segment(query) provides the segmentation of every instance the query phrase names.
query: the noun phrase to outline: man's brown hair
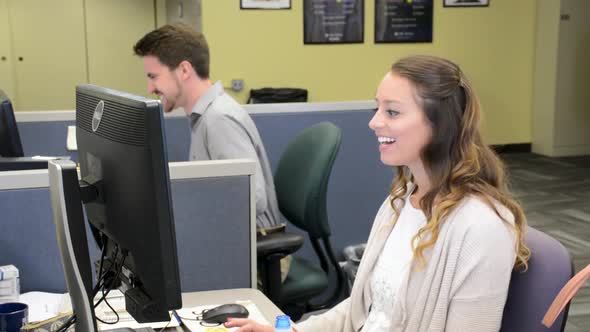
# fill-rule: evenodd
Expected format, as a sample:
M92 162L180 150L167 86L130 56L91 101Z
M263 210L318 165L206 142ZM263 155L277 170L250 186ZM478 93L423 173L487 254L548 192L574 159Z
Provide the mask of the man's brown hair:
M180 63L185 60L191 64L199 77L205 79L209 78L209 50L207 42L203 34L195 30L189 25L181 23L176 23L163 26L150 32L140 39L133 47L135 54L142 57L147 56L154 56L158 58L160 62L172 69L177 68Z

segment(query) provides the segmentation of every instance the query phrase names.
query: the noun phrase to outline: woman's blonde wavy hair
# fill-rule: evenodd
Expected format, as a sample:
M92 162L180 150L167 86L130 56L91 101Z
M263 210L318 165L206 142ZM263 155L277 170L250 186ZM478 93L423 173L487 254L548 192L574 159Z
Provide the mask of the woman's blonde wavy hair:
M425 266L424 250L434 245L438 238L440 226L466 196L475 195L484 201L505 222L512 226L517 237L515 269L527 270L530 251L524 241L526 219L520 204L513 199L508 191L503 163L489 147L483 143L479 130L480 112L479 100L470 83L456 64L441 58L430 56L410 56L400 60L392 65L392 72L411 81L415 90L415 97L431 124L432 136L430 143L421 151L421 158L430 176L432 187L420 200L420 208L425 214L428 222L412 239L414 255L420 266ZM392 184L391 193L391 205L398 215L409 189L408 184L415 181L406 166L397 166L397 175ZM499 212L496 207L497 203L506 207L514 216L514 224L509 223ZM401 204L396 206L396 201Z

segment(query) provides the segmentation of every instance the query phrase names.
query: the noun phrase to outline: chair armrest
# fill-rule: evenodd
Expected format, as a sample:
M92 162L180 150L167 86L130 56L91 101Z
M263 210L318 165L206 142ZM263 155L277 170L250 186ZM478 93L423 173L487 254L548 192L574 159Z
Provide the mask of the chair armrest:
M264 258L268 256L277 254L284 257L298 250L302 245L304 241L303 237L297 234L281 232L282 233L275 233L264 236L257 237L257 258Z

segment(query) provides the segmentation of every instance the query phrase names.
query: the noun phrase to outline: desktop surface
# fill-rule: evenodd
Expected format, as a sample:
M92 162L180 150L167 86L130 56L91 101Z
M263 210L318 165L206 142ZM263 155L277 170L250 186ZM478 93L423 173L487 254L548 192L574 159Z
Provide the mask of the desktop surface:
M276 316L285 314L258 289L244 288L240 288L238 289L232 289L184 293L182 295L183 308L207 305L215 305L227 303L234 303L237 301L250 301L254 303L268 322L274 322ZM167 328L163 331L174 332L189 332L190 330L183 326ZM159 329L154 330L159 331Z
M190 307L204 305L230 303L242 300L246 301L247 300L252 301L260 310L265 318L270 322L274 322L276 316L285 314L258 289L246 288L240 288L238 289L232 289L184 293L182 295L183 307Z

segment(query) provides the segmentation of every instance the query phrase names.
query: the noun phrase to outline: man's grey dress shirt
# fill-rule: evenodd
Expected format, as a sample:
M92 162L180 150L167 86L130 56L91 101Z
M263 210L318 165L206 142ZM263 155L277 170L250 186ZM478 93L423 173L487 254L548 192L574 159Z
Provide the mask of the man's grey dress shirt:
M247 112L231 97L225 93L221 82L217 81L199 99L193 108L189 118L191 129L190 160L213 160L243 158L248 158L256 161L255 179L256 183L256 216L258 228L267 228L276 226L280 224L280 218L274 185L273 177L267 155L259 134L253 121Z

